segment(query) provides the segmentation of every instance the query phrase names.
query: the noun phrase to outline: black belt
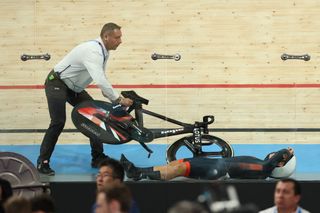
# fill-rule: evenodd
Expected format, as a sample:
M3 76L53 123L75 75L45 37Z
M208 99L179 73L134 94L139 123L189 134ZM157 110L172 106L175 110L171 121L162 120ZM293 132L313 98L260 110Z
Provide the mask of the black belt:
M71 90L60 77L60 73L56 72L53 70L51 70L48 75L46 82L46 83L50 81L59 81L64 84L67 88Z

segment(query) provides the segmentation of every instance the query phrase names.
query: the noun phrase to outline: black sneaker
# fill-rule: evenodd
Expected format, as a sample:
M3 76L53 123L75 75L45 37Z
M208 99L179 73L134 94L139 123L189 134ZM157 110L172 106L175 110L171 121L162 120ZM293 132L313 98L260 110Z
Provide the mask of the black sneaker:
M123 167L126 173L126 176L131 179L136 180L134 181L140 180L144 177L143 176L142 172L137 169L134 164L127 159L123 154L121 154L120 163Z
M101 155L97 157L92 159L91 163L91 167L94 168L98 168L99 165L103 160L110 159L110 157L104 154Z
M55 175L55 171L50 168L49 162L41 162L43 163L38 163L37 168L37 169L39 173L51 176L54 176Z

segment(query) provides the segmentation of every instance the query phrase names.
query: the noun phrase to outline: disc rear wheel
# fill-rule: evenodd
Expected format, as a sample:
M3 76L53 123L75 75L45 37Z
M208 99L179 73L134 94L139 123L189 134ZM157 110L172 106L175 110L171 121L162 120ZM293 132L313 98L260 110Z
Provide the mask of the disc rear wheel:
M224 158L229 157L233 157L234 153L233 149L230 144L222 139L215 136L209 135L202 135L201 141L202 140L201 146L197 149L193 144L193 136L188 136L180 139L169 146L166 153L167 161L168 162L183 158L202 157L220 157Z

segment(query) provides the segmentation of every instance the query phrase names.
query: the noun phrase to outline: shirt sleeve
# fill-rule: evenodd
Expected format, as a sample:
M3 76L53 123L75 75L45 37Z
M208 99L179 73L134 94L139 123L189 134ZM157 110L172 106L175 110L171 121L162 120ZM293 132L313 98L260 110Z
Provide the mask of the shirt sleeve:
M111 84L106 77L103 67L103 63L104 59L100 49L91 49L86 52L83 63L93 80L101 90L103 95L108 98L112 102L119 98L119 94L114 90Z

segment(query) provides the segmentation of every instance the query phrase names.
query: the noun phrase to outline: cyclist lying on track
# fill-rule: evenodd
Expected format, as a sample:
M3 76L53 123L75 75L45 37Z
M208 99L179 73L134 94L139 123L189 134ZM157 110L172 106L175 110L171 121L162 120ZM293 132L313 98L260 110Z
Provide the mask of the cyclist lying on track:
M251 156L241 156L226 158L213 158L201 157L182 159L170 162L166 165L143 168L137 167L122 154L121 157L120 162L123 166L126 172L128 178L132 178L134 180L138 180L146 178L156 180L170 180L176 177L182 176L190 178L199 179L213 180L230 177L231 178L254 179L264 179L268 177L281 178L289 177L294 172L296 164L296 157L292 154L294 153L293 149L289 147L288 149L284 149L268 154L264 160L259 159Z

